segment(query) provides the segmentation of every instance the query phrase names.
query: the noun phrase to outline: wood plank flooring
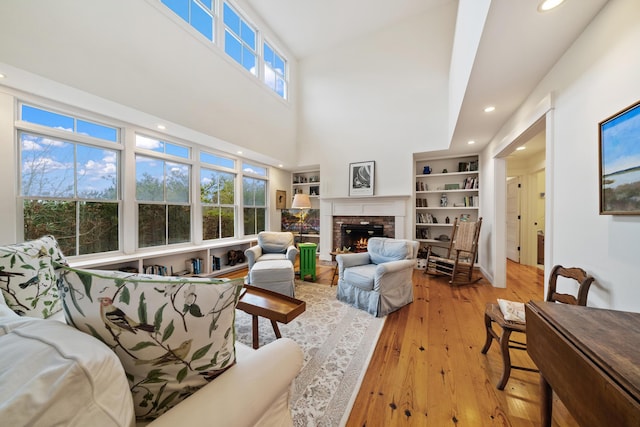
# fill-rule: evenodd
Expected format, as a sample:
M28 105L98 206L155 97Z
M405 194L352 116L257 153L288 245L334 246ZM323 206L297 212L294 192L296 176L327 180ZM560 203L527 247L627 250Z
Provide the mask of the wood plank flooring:
M486 356L480 352L485 340L483 314L486 303L501 298L522 301L543 300L543 276L538 269L508 262L508 286L504 289L494 288L485 280L469 286L451 287L445 278L434 278L423 274L418 269L414 271L414 302L387 316L386 322L347 423L348 427L407 426L540 426L539 373L513 370L504 391L497 390L495 386L501 376L502 364L497 343L493 343ZM571 427L578 426L559 400L554 398L553 426ZM333 274L333 266L326 262L318 262L316 283L330 284ZM511 352L514 364L534 366L525 352ZM245 269L232 274L237 277L247 274Z

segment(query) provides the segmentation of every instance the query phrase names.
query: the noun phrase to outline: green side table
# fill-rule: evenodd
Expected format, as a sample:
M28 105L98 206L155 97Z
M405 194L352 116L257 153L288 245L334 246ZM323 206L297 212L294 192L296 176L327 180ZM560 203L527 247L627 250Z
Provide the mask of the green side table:
M299 243L298 246L300 253L300 279L304 280L305 276L310 275L312 276L312 280L315 281L316 279L316 258L317 244L313 243Z

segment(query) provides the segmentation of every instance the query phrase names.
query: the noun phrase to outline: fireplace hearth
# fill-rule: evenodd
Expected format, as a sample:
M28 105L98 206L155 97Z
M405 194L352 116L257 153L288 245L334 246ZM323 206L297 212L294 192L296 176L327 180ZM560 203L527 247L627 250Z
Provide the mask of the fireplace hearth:
M353 252L366 252L368 240L371 237L384 237L384 226L381 224L342 224L340 228L341 232L341 244L340 248L349 248Z

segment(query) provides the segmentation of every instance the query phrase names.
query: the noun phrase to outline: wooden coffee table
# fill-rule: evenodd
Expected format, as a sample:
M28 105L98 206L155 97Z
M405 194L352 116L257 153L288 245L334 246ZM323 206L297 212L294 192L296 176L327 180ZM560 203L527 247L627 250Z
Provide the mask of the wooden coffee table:
M281 338L281 334L277 322L287 324L306 310L306 302L288 296L264 289L248 285L245 285L245 290L236 307L252 316L252 325L253 349L259 348L258 317L263 317L270 320L275 334L277 338Z

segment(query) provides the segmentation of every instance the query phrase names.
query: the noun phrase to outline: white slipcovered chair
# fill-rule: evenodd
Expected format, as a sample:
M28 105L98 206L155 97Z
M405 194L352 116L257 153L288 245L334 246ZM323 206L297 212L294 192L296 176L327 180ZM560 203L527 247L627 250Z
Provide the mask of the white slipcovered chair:
M249 272L247 280L249 284L278 292L290 296L294 296L294 272L293 268L298 251L294 244L294 235L290 232L271 232L266 231L258 233L258 238L257 245L249 248L244 252L247 259Z
M337 298L342 301L368 312L377 317L382 317L412 302L413 298L413 288L412 277L419 247L418 242L408 240L373 237L368 239L367 252L358 253L340 254L336 256L339 272Z

